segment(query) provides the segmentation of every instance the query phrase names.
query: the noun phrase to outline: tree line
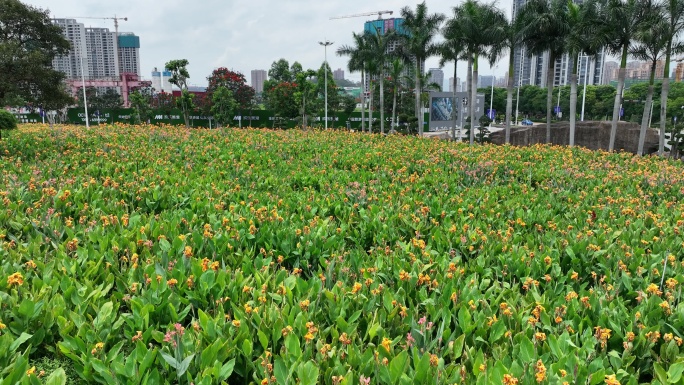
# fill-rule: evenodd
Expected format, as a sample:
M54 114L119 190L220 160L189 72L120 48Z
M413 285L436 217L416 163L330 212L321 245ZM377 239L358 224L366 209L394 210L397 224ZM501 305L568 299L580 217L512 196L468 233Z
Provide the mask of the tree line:
M413 84L403 81L401 86L411 89L415 95L414 112L418 121L418 130L422 135L421 108L425 104L421 98L428 86L422 66L428 57L438 56L441 64L454 61L454 77L459 60L467 62L467 92L471 100L476 100L479 63L484 59L492 64L509 54L505 115L505 141L510 142L510 134L515 70L513 53L522 46L527 54L547 55L546 82L546 141L550 143L556 60L567 54L571 64L569 95L570 146L574 145L577 111L578 77L578 62L581 55L594 56L603 50L620 58L617 89L613 97L609 150L613 151L623 97L627 58L632 57L650 63L650 75L645 97L641 106L643 108L638 153L643 154L644 141L653 101L657 62L664 58L664 78L661 86L659 110L660 126L659 154L663 153L668 109L669 77L672 55L684 51L684 46L677 38L684 28L684 0L588 0L580 3L564 0L530 0L518 9L513 19L508 19L503 11L495 5L473 0L468 0L454 8L451 17L437 13L430 14L424 1L414 8L406 7L400 11L404 21L401 32L366 31L362 34L353 33L353 45L341 47L336 53L349 57L348 70L361 72L364 85L368 80L372 84L378 79L402 81L391 72L398 65L413 66ZM384 49L390 41L400 42L395 50ZM474 116L475 104L470 102L468 116ZM383 113L384 98L380 96L380 113ZM379 81L380 95L386 81ZM475 134L471 129L469 141L473 143ZM537 92L528 87L520 92L527 92ZM368 109L371 115L374 107L372 101ZM436 42L439 34L443 37L443 42ZM608 93L609 89L597 89Z

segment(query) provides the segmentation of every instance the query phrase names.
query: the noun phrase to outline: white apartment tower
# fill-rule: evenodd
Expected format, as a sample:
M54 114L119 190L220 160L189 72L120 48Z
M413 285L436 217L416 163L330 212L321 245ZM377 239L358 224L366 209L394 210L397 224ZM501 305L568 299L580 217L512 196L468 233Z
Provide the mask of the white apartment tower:
M73 19L53 19L53 24L62 28L64 36L71 44L72 49L67 55L58 57L53 60L53 68L65 74L68 79L81 78L82 74L81 68L83 68L83 74L86 78L90 78L88 62L88 55L86 49L86 30L83 24Z
M115 37L115 33L111 32L106 28L86 28L86 48L89 59L89 69L91 77L99 79L106 78L119 78L119 69L117 65L118 59L116 54Z
M139 37L131 33L120 33L118 37L107 28L87 28L82 24L73 19L53 19L53 24L60 26L63 30L64 36L70 43L72 49L67 55L55 58L53 62L53 68L62 72L70 79L81 79L81 58L83 58L83 72L86 79L104 79L119 78L121 73L135 73L141 76L139 51L140 47Z

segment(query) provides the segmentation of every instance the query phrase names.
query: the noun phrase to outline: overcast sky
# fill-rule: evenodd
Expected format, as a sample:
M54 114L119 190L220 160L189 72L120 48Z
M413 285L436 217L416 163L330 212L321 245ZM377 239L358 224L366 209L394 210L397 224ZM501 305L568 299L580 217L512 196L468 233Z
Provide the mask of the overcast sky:
M361 0L312 0L308 1L296 0L283 1L267 0L166 0L162 2L150 0L22 0L32 5L50 10L52 17L128 17L128 21L120 21L120 32L132 32L140 36L141 46L140 52L142 76L148 79L154 67L162 68L168 60L185 58L189 60L190 85L206 85L206 78L214 68L227 67L243 73L249 83L251 69L269 69L273 61L284 58L291 63L298 61L306 68L319 68L324 59L324 48L317 43L327 38L335 44L328 48L328 60L332 69L343 68L347 79L360 80L360 74L349 74L346 68L348 58L335 56L335 51L339 46L352 43L352 32L361 32L365 21L376 17L360 17L330 20L331 17L385 10L395 11L393 15L383 15L383 18L400 17L400 9L406 5L415 9L418 0L392 0L373 2ZM427 0L428 11L443 13L450 17L453 13L451 9L463 1ZM508 60L504 57L493 71L486 62L480 64L480 74L487 75L493 72L498 76L504 76ZM114 28L112 20L79 19L85 26ZM512 0L500 0L496 4L510 16ZM453 73L453 62L444 67L445 83ZM426 68L438 67L438 60L432 57L426 64ZM459 77L465 78L465 61L459 64Z

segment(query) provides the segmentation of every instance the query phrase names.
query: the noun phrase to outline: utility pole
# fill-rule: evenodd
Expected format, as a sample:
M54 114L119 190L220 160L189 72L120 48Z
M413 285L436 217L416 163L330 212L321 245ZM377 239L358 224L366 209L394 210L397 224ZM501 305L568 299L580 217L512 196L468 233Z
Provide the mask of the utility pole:
M327 73L328 66L327 61L327 47L333 44L333 42L329 41L327 39L323 42L319 42L320 45L324 46L325 63L324 68L324 77L325 81L324 85L325 105L325 129L328 130L328 100Z
M586 58L585 65L585 76L584 74L585 80L584 84L583 95L581 113L581 117L580 121L584 121L585 104L586 94L586 89L588 84L589 68L589 56L584 56L585 60Z
M82 80L83 96L85 112L86 126L88 128L90 128L89 123L88 111L87 102L86 92L85 79L83 61L83 54L81 53L80 63L81 63Z

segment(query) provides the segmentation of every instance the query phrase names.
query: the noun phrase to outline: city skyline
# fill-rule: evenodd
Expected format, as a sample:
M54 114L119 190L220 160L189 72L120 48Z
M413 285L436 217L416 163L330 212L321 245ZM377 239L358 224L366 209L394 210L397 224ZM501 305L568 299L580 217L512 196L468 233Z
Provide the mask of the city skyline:
M360 81L360 73L347 73L348 57L340 57L333 53L341 46L353 44L352 32L362 33L364 22L378 18L372 16L331 20L329 18L385 9L394 11L393 15L383 15L384 19L400 17L400 9L405 6L415 9L418 0L410 2L391 0L380 6L373 6L359 0L353 0L343 3L317 3L298 8L299 3L285 3L269 1L247 3L236 9L227 3L216 0L189 3L178 0L167 0L162 7L155 4L130 0L103 2L96 0L26 0L28 4L49 9L53 18L75 17L84 26L114 29L113 20L79 19L85 17L127 17L129 21L120 21L119 30L132 32L140 37L142 44L140 61L142 77L148 78L154 67L162 69L167 61L184 58L189 60L190 85L206 85L206 78L216 68L223 66L248 76L253 68L268 70L273 62L283 58L291 62L298 61L305 68L318 69L324 61L324 49L317 44L323 39L334 41L334 45L328 48L328 60L330 67L343 69L347 80ZM454 5L435 0L426 0L429 13L440 12L452 18ZM511 0L505 0L497 4L509 16L511 11ZM431 57L425 64L425 68L438 67L439 58ZM491 72L487 60L481 60L480 68L483 75ZM445 73L453 74L453 61L443 68ZM459 77L465 78L465 67L462 63L459 67ZM503 66L499 66L498 73L503 74ZM508 60L503 57L498 63Z

